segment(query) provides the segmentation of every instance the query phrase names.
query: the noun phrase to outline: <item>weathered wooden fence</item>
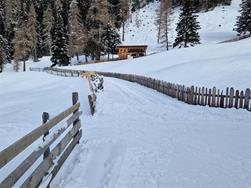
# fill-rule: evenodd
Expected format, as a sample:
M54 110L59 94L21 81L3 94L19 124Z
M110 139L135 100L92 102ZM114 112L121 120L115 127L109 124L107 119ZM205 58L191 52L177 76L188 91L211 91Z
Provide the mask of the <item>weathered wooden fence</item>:
M0 152L0 169L6 165L13 159L20 154L27 148L42 136L44 141L43 145L38 147L38 149L33 151L22 163L6 177L0 184L1 188L10 187L14 186L17 182L32 166L43 154L43 160L37 167L21 185L22 188L27 187L31 188L36 187L40 184L45 176L49 178L48 187L51 182L54 178L82 136L81 122L79 118L82 113L79 109L81 104L78 101L78 93L73 93L72 98L73 106L69 108L55 117L49 120L49 114L45 112L43 114L43 124L7 148ZM48 133L52 128L56 129L58 124L64 120L66 120L66 125L58 128L58 130L52 133ZM71 125L73 125L70 131L65 134L62 134L69 129ZM57 144L54 148L50 148L55 141ZM54 163L56 159L56 165Z
M238 108L246 109L251 111L251 91L249 88L244 91L232 88L232 87L228 88L224 91L216 88L217 87L210 88L193 86L189 87L182 85L167 82L143 76L134 75L130 74L114 73L108 72L96 72L99 74L107 77L111 77L137 83L144 86L158 91L171 97L175 98L188 104L204 106L216 107L225 108L233 108L240 109ZM45 71L51 74L63 76L72 76L70 75L77 76L87 71L68 70L64 69L50 68L45 68Z

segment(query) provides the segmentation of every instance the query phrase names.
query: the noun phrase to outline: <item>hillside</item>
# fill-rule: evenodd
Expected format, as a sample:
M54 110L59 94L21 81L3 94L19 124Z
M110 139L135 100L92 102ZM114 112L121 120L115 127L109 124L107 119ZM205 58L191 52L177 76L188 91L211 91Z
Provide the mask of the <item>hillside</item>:
M199 13L199 20L201 27L200 33L201 39L202 44L209 44L216 43L236 37L236 33L233 30L236 20L237 15L239 15L238 11L241 0L233 0L231 6L217 6L214 10L207 12L203 12ZM124 44L144 44L149 45L148 53L160 52L165 50L161 45L157 44L157 32L158 30L156 26L156 10L159 8L160 4L157 0L156 2L148 4L148 5L132 14L128 21L126 25L126 31L125 40ZM174 10L172 17L172 22L169 33L170 42L173 43L176 36L176 23L177 23L180 11L179 7Z
M244 89L250 87L251 71L251 67L250 63L251 55L250 51L251 47L251 39L247 39L242 41L231 43L201 45L193 48L185 49L176 49L168 52L164 52L146 57L132 60L128 60L116 62L111 62L96 64L76 66L67 67L68 69L85 70L128 73L132 73L140 75L145 75L171 82L188 85L193 85L213 87L214 86L224 89L230 86L241 89Z

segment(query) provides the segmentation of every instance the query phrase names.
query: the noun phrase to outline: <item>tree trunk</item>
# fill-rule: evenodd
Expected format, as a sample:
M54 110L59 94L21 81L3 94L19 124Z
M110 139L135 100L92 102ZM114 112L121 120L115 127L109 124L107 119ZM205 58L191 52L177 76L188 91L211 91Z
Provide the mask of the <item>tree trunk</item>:
M79 56L78 51L76 54L78 63L80 63L79 60Z
M122 24L122 41L125 41L125 21L123 21Z
M166 23L166 29L165 27L166 32L165 30L166 40L166 49L168 52L169 48L169 44L168 33L168 25L167 24L169 23Z
M88 61L88 57L89 56L85 55L85 60L86 64Z
M34 62L38 62L37 50L35 46L34 51Z
M23 72L27 71L26 70L26 61L23 61Z
M108 51L108 62L110 59L110 53Z

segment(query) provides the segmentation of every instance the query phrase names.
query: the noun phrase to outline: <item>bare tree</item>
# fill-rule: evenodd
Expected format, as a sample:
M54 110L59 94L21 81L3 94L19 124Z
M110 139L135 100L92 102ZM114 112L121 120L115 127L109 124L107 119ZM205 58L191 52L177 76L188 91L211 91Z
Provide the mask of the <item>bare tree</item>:
M33 3L30 8L29 17L29 19L27 20L20 20L19 25L15 34L15 37L13 41L14 43L14 47L15 51L14 55L15 63L14 69L17 71L19 70L19 62L22 61L23 61L23 71L26 71L26 61L29 57L29 56L33 54L33 57L36 52L34 51L36 46L36 39L35 18L35 11Z

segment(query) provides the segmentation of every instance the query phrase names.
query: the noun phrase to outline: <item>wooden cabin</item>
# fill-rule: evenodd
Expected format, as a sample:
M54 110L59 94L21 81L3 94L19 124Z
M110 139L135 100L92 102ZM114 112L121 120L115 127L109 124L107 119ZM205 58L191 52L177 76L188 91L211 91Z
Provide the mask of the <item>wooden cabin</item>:
M146 51L148 46L146 45L119 45L117 46L119 58L121 60L128 59L130 57L135 58L139 57L146 56Z

